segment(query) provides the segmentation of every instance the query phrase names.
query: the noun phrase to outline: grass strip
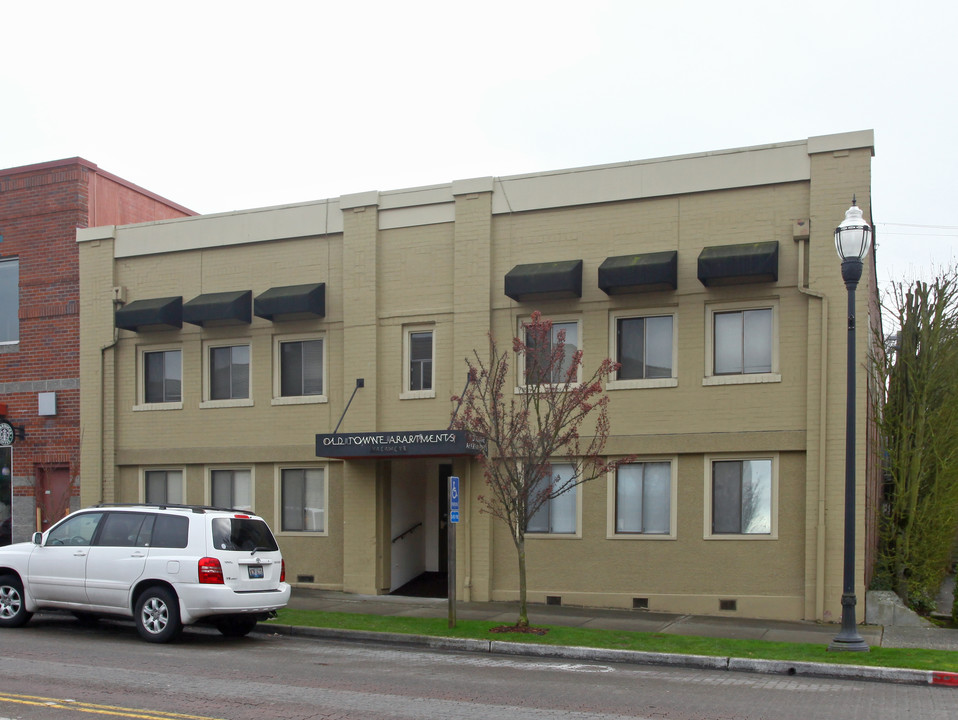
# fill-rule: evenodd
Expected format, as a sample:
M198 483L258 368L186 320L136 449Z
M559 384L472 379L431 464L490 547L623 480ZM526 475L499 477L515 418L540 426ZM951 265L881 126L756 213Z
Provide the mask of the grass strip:
M867 653L828 653L826 644L793 643L705 637L613 630L575 628L536 624L549 630L545 635L517 633L491 633L490 629L503 624L486 621L457 620L457 628L449 629L447 618L419 618L287 609L279 610L277 618L269 622L281 625L342 629L539 644L725 657L839 664L952 672L958 672L958 651L874 647Z

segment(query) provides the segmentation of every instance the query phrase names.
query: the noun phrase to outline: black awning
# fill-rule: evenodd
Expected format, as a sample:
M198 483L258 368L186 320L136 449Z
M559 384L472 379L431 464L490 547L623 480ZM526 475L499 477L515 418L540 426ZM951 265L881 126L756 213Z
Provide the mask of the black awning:
M202 326L219 325L249 324L251 320L252 291L243 291L212 293L199 295L183 305L183 321Z
M256 297L253 302L253 313L258 317L273 321L294 320L325 316L325 283L320 283L271 288Z
M609 295L670 290L677 289L677 251L662 252L611 257L607 258L600 266L598 272L598 287Z
M698 258L698 279L706 286L716 286L768 282L778 281L778 263L779 245L777 241L766 242L707 247L703 249Z
M182 327L183 313L183 304L181 296L136 300L118 309L115 314L115 327L136 332L152 330L161 330L178 329Z
M582 293L582 260L517 265L505 275L505 294L517 302L533 297L537 299L579 298Z

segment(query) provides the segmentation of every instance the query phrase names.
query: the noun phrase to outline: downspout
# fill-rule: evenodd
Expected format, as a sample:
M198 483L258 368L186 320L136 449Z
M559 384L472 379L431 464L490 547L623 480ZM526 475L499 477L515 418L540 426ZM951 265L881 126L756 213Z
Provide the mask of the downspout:
M827 297L822 293L810 290L804 286L805 245L810 239L799 239L798 275L797 286L800 293L819 299L821 303L821 329L819 427L818 470L818 502L816 532L816 562L815 581L816 585L815 608L815 619L824 620L825 572L825 528L826 508L825 495L826 457L826 407L827 391L826 387L827 371L827 332L828 328Z

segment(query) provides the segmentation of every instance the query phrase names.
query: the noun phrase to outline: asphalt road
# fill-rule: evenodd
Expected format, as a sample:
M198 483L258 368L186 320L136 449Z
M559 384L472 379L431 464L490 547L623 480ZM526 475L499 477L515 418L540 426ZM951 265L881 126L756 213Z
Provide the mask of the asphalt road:
M156 646L141 641L130 623L101 622L90 628L66 617L38 616L24 629L0 631L0 720L89 720L95 717L158 720L363 718L368 720L439 718L451 720L643 718L730 720L736 718L776 720L917 718L953 720L958 714L958 690L944 688L709 671L468 654L258 634L240 640L227 639L212 630L190 629L174 644Z

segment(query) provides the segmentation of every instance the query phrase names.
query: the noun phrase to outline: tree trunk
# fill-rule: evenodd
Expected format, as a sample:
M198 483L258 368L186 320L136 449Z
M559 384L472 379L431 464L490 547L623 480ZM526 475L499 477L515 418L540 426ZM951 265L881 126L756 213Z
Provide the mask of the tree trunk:
M517 627L528 627L529 623L527 609L527 591L526 568L526 559L524 541L524 535L520 535L516 542L518 559L519 581L519 617L517 623Z

